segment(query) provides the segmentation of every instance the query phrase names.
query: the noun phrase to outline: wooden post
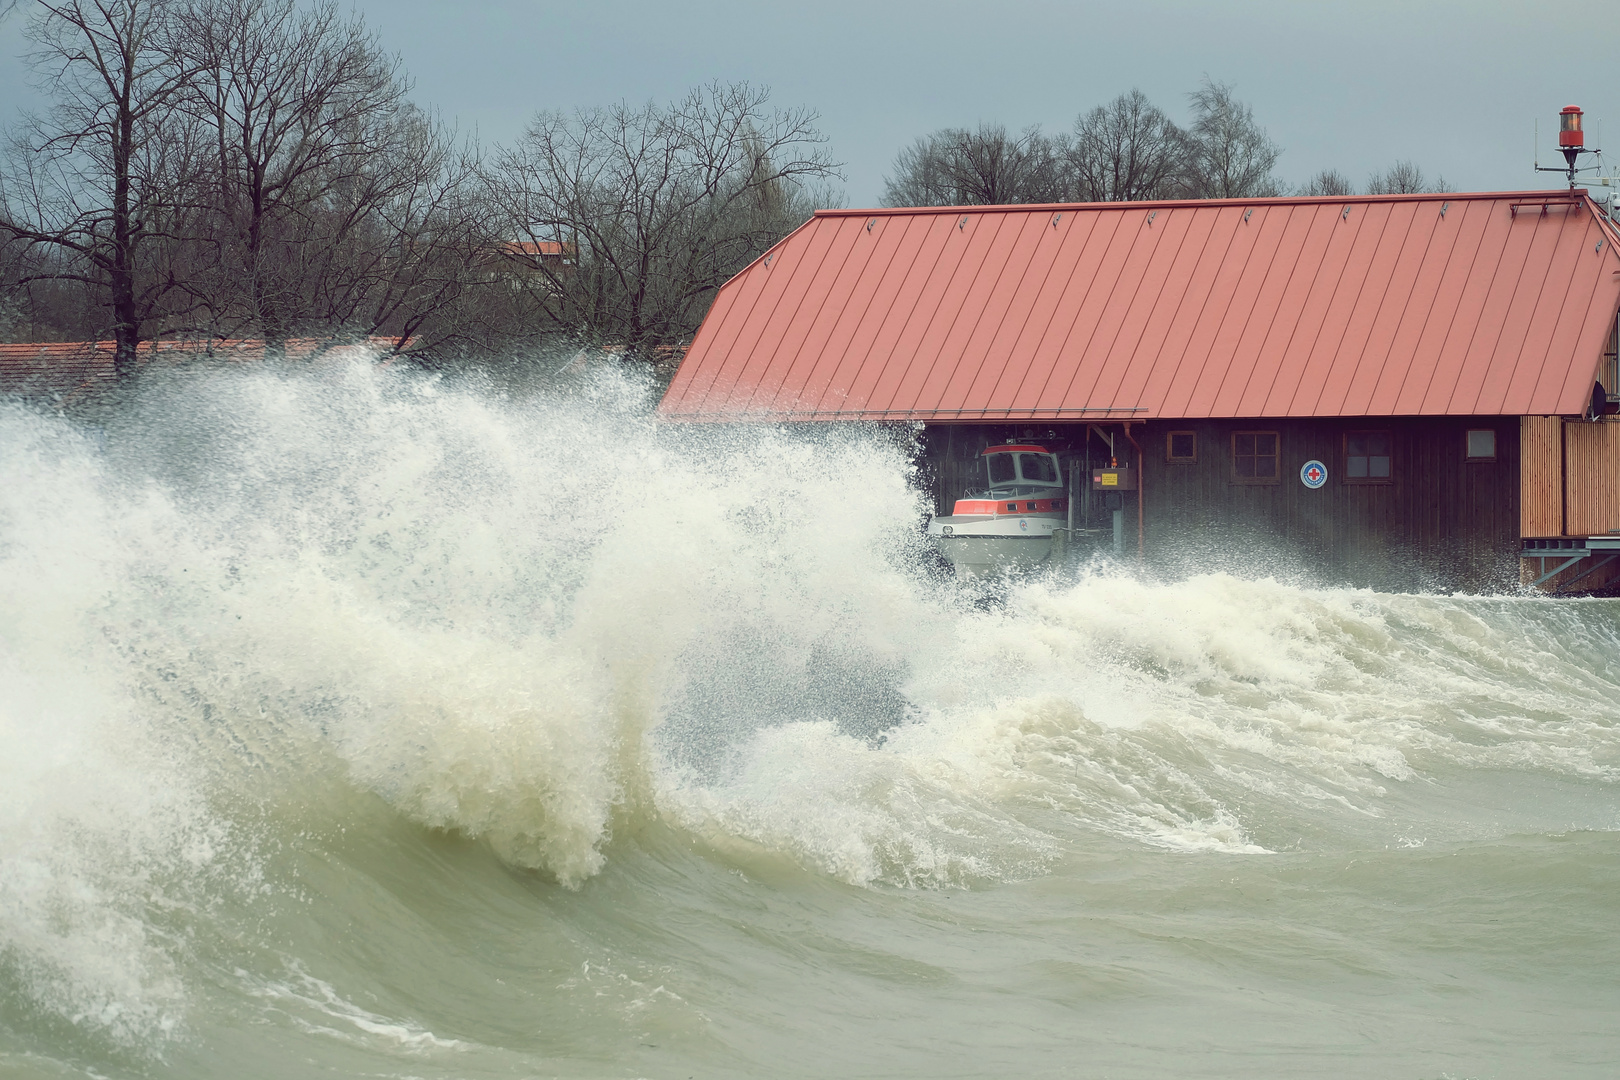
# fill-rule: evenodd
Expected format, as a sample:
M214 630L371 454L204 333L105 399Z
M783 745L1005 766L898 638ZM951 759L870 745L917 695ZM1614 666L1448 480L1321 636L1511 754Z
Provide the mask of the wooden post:
M1145 461L1141 446L1131 432L1131 422L1127 421L1122 424L1125 436L1134 449L1136 473L1138 558L1142 560L1144 553L1144 517Z

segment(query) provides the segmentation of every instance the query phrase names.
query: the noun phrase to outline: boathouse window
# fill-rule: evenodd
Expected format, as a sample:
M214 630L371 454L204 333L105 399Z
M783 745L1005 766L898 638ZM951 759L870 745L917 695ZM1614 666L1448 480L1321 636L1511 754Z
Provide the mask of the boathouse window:
M1196 463L1196 433L1192 431L1172 431L1167 433L1166 463Z
M1387 431L1353 431L1345 434L1345 477L1347 483L1389 483L1392 476L1391 434Z
M1466 432L1466 460L1471 461L1495 461L1497 456L1496 445L1496 433L1494 429L1471 429Z
M1233 433L1233 480L1237 483L1270 484L1279 482L1278 457L1279 436L1277 432L1251 432Z

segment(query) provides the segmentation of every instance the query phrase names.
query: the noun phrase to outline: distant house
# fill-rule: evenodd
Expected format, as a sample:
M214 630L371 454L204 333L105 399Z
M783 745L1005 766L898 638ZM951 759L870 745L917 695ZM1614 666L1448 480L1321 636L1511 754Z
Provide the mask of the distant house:
M1583 191L822 211L721 288L658 409L669 421L920 422L924 461L940 511L963 492L980 449L1010 438L1054 443L1070 460L1077 529L1103 529L1116 508L1129 515L1131 547L1156 564L1195 569L1246 557L1327 580L1400 587L1495 587L1513 579L1559 587L1600 585L1620 572L1620 370L1620 230ZM1134 490L1093 490L1087 476L1111 460L1133 470Z
M578 257L577 244L571 241L507 241L497 247L497 260L491 265L496 274L517 281L533 278L551 279L571 272L577 265Z
M113 362L116 345L111 341L0 344L0 392L64 407L87 403L116 385ZM259 339L189 341L147 341L139 344L136 355L140 365L173 365L203 359L244 363L262 361L266 344ZM287 360L338 359L356 355L357 351L386 355L399 351L403 344L394 338L373 337L347 343L335 343L322 339L292 339L283 343L279 352Z

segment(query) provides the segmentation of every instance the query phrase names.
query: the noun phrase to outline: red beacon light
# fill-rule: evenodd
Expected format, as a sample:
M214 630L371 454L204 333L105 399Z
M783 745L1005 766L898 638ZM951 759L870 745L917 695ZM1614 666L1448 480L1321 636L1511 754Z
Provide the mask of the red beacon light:
M1575 190L1577 174L1583 171L1589 171L1597 166L1580 167L1577 162L1582 154L1601 155L1600 149L1587 149L1584 144L1583 111L1579 106L1569 105L1560 110L1558 144L1559 150L1567 164L1563 167L1546 168L1535 163L1535 171L1566 173L1571 190Z
M1582 127L1583 112L1578 106L1571 105L1561 109L1560 118L1559 145L1561 149L1572 148L1579 150L1584 147L1584 137Z

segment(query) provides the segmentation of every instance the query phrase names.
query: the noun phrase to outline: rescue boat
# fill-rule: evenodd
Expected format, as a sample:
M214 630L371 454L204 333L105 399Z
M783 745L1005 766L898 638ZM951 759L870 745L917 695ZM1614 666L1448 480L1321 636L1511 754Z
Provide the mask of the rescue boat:
M983 488L969 491L954 503L952 514L935 516L929 522L928 533L959 574L964 577L1032 567L1046 561L1052 551L1053 530L1065 527L1070 506L1058 457L1039 444L990 445L980 454Z

